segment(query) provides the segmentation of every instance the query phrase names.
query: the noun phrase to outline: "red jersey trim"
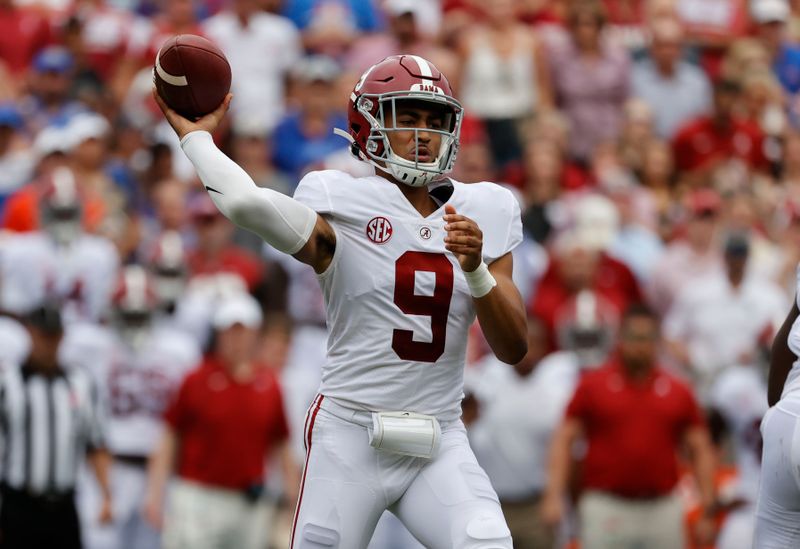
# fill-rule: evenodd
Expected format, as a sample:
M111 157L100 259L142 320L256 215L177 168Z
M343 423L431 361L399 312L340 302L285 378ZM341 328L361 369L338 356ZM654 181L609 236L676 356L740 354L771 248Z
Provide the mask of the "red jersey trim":
M306 417L306 422L304 432L304 440L306 448L306 458L301 483L300 492L293 520L292 531L290 541L290 549L294 547L294 541L296 528L302 501L308 466L310 459L312 437L315 420L324 396L319 394L312 404Z

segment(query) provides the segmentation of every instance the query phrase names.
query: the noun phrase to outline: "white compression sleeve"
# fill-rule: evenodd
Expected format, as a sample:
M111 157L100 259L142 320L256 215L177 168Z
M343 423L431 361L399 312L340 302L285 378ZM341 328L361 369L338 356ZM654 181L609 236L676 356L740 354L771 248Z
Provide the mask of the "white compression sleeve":
M200 179L219 210L234 223L259 235L269 244L278 250L293 255L302 248L311 236L317 220L317 213L305 205L287 196L272 190L258 187L244 170L216 147L210 134L204 131L195 131L183 136L181 147L194 166Z

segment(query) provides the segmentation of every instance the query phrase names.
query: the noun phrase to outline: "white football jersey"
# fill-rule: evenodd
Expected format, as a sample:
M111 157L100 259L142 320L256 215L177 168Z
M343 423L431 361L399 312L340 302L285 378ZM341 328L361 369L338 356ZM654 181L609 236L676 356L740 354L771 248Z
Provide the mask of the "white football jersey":
M86 368L92 373L107 400L111 416L108 422L108 441L110 451L115 454L133 456L146 456L151 453L160 436L163 413L188 372L199 364L201 357L199 348L195 340L183 332L161 325L151 330L141 347L134 349L122 341L113 330L97 325L77 324L68 328L60 349L61 360L69 366Z
M29 334L27 330L21 323L10 317L6 316L0 316L0 370L8 365L16 366L22 364L27 358L30 352L31 342Z
M300 183L294 197L328 219L336 233L336 249L329 268L319 275L327 309L328 341L327 360L323 369L320 393L360 408L375 411L405 410L435 415L442 421L458 419L463 391L463 373L468 329L476 315L465 277L455 257L444 249L444 203L450 203L458 212L474 220L483 232L483 257L487 264L508 253L522 240L519 205L508 190L491 183L465 184L448 180L430 186L432 195L443 205L426 218L421 216L396 185L378 176L355 178L342 172L329 170L309 173Z
M768 408L767 399L767 389L763 379L755 367L736 366L725 369L716 380L711 389L711 403L722 415L731 432L738 472L739 486L738 495L754 501L757 495L762 453L762 441L760 426L762 419Z
M96 322L106 314L117 277L119 261L116 249L108 239L94 235L82 234L69 246L58 246L43 232L14 234L4 241L0 253L0 308L19 313L39 305L44 298L58 298L64 300L63 312L65 322L81 321Z

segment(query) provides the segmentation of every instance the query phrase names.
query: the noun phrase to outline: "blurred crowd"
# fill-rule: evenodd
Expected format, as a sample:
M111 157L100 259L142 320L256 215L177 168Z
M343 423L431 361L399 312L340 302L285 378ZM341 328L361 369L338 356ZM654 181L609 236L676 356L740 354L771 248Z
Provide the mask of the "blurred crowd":
M530 313L530 350L523 363L508 367L490 356L477 327L471 337L463 412L477 456L495 485L518 547L553 547L605 538L612 547L748 547L760 453L759 421L766 410L765 368L771 339L794 298L800 242L800 5L796 0L0 0L0 358L7 364L25 364L31 342L22 324L42 304L58 303L63 321L62 363L88 366L109 403L107 451L117 458L110 480L118 535L83 536L90 548L155 547L170 510L162 501L175 457L177 476L233 487L245 482L248 500L265 502L264 531L253 535L285 547L303 455L303 416L316 391L325 354L326 327L323 300L313 270L268 248L221 216L201 186L151 95L153 61L163 41L179 32L203 35L218 44L232 64L234 103L215 140L259 185L290 194L309 170L336 169L367 176L373 168L354 159L334 128L345 128L347 97L362 72L389 54L410 53L428 58L447 76L466 112L454 179L465 182L492 181L511 187L520 202L526 239L514 253L514 276ZM181 406L192 410L191 379L228 386L212 367L260 392L277 381L277 408L263 409L267 443L247 448L267 467L246 465L263 483L214 475L225 459L204 466L201 450L235 443L197 435ZM674 399L681 390L680 416L629 426L650 399ZM111 528L96 524L98 494L78 487L83 532ZM389 518L375 536L373 547L417 547ZM621 475L596 472L609 445L623 455ZM176 457L176 442L189 440L196 454ZM598 396L607 387L634 398ZM198 501L183 485L182 502ZM231 456L230 470L246 466ZM246 547L240 539L219 547Z

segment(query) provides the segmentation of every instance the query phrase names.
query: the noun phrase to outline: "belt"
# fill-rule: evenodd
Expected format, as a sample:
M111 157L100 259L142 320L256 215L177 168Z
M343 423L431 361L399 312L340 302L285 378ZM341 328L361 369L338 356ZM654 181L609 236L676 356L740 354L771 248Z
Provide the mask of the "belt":
M40 492L30 490L16 489L4 484L0 490L4 499L24 499L41 503L50 504L58 504L73 501L75 493L74 490L59 491L51 490Z
M613 491L600 491L601 493L619 499L631 501L640 501L642 502L660 500L671 496L674 492L661 492L657 493L653 492L648 492L637 494L625 494Z
M243 487L229 487L207 484L197 480L186 478L181 478L180 482L192 490L201 491L232 498L237 498L241 497L249 503L257 503L261 501L272 501L277 499L274 495L269 492L264 484L260 482L255 482Z
M148 456L135 455L119 454L113 454L113 460L120 463L133 466L142 468L146 468L148 463Z
M372 429L373 424L372 415L373 411L353 408L336 401L337 399L325 396L320 404L321 409L342 420ZM439 421L440 428L444 430L452 425L460 423L460 419L448 421Z

